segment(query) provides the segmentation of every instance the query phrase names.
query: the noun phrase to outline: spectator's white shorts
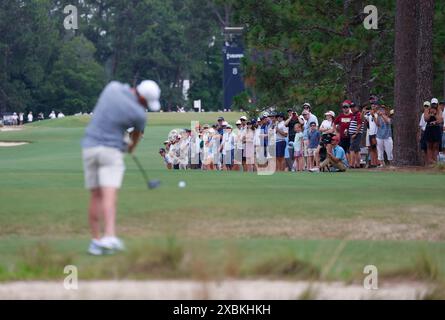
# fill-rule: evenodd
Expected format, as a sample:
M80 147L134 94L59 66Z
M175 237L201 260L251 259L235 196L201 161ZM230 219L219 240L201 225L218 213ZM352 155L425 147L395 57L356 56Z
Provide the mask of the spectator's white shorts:
M377 142L378 160L383 162L384 158L384 153L388 154L387 155L387 160L392 161L393 159L393 139L391 138L385 139L381 139L377 138Z
M113 187L118 189L121 188L125 169L123 153L119 150L114 148L99 146L100 147L87 148L83 149L83 158L85 181L85 187L90 190L101 187Z

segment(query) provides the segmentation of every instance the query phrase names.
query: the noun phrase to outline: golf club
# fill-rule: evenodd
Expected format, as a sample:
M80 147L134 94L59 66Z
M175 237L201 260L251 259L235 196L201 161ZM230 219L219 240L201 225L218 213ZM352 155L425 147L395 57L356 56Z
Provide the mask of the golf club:
M133 154L131 156L142 174L145 181L149 189L155 189L159 187L161 183L160 180L149 180L146 172L142 166L138 158Z

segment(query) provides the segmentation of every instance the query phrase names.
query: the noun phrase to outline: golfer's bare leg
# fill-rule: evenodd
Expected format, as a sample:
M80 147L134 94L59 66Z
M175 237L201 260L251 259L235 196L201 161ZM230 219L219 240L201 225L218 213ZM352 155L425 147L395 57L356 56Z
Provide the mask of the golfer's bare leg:
M102 203L101 192L100 188L96 188L91 190L90 200L89 213L89 221L92 237L94 239L99 240L100 238L100 219Z
M116 233L115 232L115 223L116 213L117 195L118 189L111 187L101 187L102 199L102 207L104 216L105 232L105 237L115 237Z

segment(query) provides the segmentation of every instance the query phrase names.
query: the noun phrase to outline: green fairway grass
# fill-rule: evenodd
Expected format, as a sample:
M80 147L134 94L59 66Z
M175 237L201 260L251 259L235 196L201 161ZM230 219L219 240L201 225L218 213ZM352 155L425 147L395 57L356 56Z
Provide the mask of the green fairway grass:
M352 171L342 174L278 173L267 177L237 172L167 171L157 152L172 129L189 127L193 120L211 124L216 121L218 113L150 114L144 138L136 153L151 177L162 180L162 187L156 190L148 190L138 170L130 158L126 159L127 172L119 200L118 230L128 247L127 253L111 257L91 257L86 254L89 237L87 219L88 193L83 187L80 141L89 118L84 116L44 121L26 126L23 131L0 132L0 141L26 141L30 144L0 149L0 280L41 279L62 279L64 265L73 264L79 267L80 277L87 279L104 278L186 278L234 277L313 278L352 280L362 279L364 265L376 265L382 275L435 280L445 275L445 174L437 172L400 172ZM225 119L233 124L240 114L227 112ZM187 188L178 188L178 181L187 182Z

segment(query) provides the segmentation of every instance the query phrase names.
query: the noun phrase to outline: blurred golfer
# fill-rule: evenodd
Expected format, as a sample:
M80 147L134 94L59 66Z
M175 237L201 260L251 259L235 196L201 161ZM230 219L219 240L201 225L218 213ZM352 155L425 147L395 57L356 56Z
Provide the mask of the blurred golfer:
M84 170L85 176L85 186L91 193L89 209L89 221L92 237L88 252L93 255L101 255L105 253L112 253L117 250L124 250L124 243L116 237L115 224L117 197L118 191L121 187L125 169L123 157L125 152L131 153L135 150L146 124L146 107L153 111L159 111L160 107L159 99L161 92L159 87L154 81L146 80L135 88L131 88L127 85L117 82L112 82L108 84L101 94L93 112L92 120L87 127L85 135L82 141ZM135 127L128 144L124 141L126 130L131 127ZM102 238L100 220L103 215L104 233Z

